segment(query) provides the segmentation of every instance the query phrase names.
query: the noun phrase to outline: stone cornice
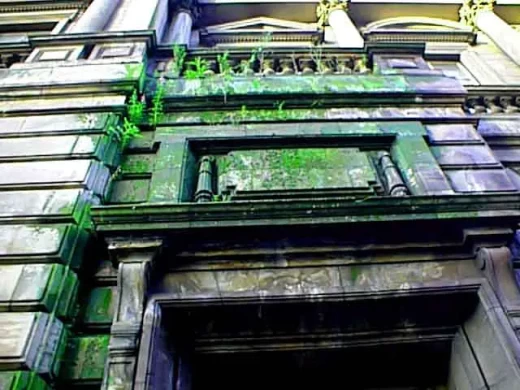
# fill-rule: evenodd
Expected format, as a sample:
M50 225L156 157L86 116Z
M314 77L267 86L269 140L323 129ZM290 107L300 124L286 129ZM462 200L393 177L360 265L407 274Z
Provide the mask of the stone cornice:
M24 1L18 1L0 2L0 13L15 12L31 12L55 10L73 10L82 8L86 6L86 2L81 0L56 0L52 1L46 0L26 0Z
M215 229L238 227L266 227L270 226L373 223L377 224L386 222L442 220L462 220L470 218L480 218L498 221L513 226L520 218L520 212L515 205L520 201L520 194L496 194L491 195L408 197L404 198L378 197L363 199L335 199L307 201L278 201L193 203L175 204L169 203L95 207L91 211L97 231L109 235L131 234L137 232L175 231L206 228Z

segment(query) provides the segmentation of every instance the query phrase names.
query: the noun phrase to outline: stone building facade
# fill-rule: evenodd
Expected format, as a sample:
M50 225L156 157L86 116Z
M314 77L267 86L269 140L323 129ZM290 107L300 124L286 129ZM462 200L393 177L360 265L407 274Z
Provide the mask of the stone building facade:
M241 0L0 0L0 365L0 389L266 389L298 388L395 389L520 389L520 232L520 2L478 0L417 2L352 0Z

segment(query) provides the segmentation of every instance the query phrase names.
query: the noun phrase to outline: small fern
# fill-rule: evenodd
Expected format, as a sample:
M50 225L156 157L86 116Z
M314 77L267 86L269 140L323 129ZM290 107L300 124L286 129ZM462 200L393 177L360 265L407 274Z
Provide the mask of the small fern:
M165 88L163 84L159 83L156 88L155 94L152 99L152 106L150 110L150 119L151 123L154 128L159 124L161 120L164 115L164 100Z
M209 66L208 61L200 57L197 57L188 63L189 68L185 71L185 75L186 79L200 79L206 77L206 74L209 70Z
M130 122L137 124L141 123L144 115L146 103L140 100L137 93L137 90L134 89L127 106L127 112Z
M181 75L185 60L186 54L186 50L184 46L175 44L172 48L173 53L172 76L177 77Z

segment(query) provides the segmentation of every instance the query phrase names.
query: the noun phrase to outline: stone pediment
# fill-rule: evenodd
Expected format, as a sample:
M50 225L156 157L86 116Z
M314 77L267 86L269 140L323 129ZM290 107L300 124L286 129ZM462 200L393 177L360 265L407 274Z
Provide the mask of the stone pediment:
M230 33L253 32L302 32L317 31L317 24L304 23L285 20L267 17L256 17L254 18L248 19L206 27L206 32L210 34L213 33Z
M265 37L268 33L270 41L294 41L298 42L305 41L309 41L320 34L316 24L312 23L304 23L267 17L256 17L227 23L210 26L208 26L201 31L201 39L207 44L250 42L265 40Z
M363 36L370 41L390 41L397 42L401 41L414 42L463 42L470 43L474 40L475 36L471 28L462 24L444 19L425 17L398 17L394 18L390 18L371 23L362 29Z

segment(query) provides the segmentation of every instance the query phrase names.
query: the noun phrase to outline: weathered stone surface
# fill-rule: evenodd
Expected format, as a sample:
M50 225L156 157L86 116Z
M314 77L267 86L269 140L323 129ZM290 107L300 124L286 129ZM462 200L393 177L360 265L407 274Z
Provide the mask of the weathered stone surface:
M64 328L61 322L45 313L0 313L0 347L0 371L18 369L30 369L42 375L52 377L56 376L56 370L59 366L59 360L63 351Z
M294 149L247 151L234 151L218 160L219 191L238 194L244 192L319 189L339 189L360 188L369 190L371 185L377 181L376 174L366 154L356 149Z
M54 264L28 264L24 265L19 264L15 265L0 265L0 278L3 282L0 286L0 311L34 311L42 309L48 312L50 312L57 308L56 315L64 317L70 314L70 310L75 302L75 294L77 287L77 278L75 274L62 265Z
M29 115L44 113L54 110L60 111L73 109L78 110L89 111L103 109L120 109L124 107L126 98L123 94L114 96L106 95L108 96L94 96L68 97L48 99L13 99L0 102L0 111L12 114L31 114Z
M60 374L61 379L67 382L100 381L103 376L105 361L108 351L109 335L96 335L90 336L74 337L69 339L65 356L64 357Z
M62 190L13 191L0 192L0 219L22 218L26 219L37 218L47 218L56 220L63 219L73 220L79 222L82 215L87 204L96 202L87 191L75 189L67 190L67 189Z
M485 381L481 374L478 364L474 357L470 346L467 339L462 330L459 330L455 336L452 345L452 350L450 360L449 378L448 385L450 389L486 389Z
M345 107L343 108L336 108L322 109L318 108L310 109L285 109L283 115L285 119L300 120L343 120L347 119L352 120L368 119L377 120L383 118L391 118L397 120L403 119L420 121L425 119L438 118L445 120L454 119L458 120L466 116L463 109L452 107ZM264 110L251 110L245 113L240 112L231 117L229 111L216 112L209 114L201 112L185 112L168 114L165 122L179 125L204 123L205 124L216 125L228 123L233 123L233 120L250 121L274 122L280 119L275 115L266 115ZM162 130L158 128L158 133Z
M137 175L142 174L150 173L153 171L154 167L155 154L141 154L137 155L133 154L124 157L121 163L121 169L123 174Z
M82 64L80 65L43 68L23 69L11 69L7 76L0 79L0 87L4 88L11 87L22 87L27 88L48 85L58 85L75 84L89 82L98 82L137 81L143 70L143 64Z
M11 368L16 368L25 366L32 366L36 357L36 345L31 351L31 338L35 332L39 339L42 335L43 329L46 324L45 319L42 323L38 323L39 313L0 313L0 321L2 332L0 335L0 367L5 365L6 359L15 365Z
M430 141L434 144L450 143L458 141L461 142L481 142L482 140L472 125L468 124L442 124L440 125L429 125L425 126L427 130Z
M505 191L517 191L516 186L511 182L504 169L488 169L486 170L465 170L447 171L446 174L456 192L482 192Z
M51 137L34 137L14 138L4 139L0 145L0 160L10 161L17 159L30 159L46 157L53 157L54 159L75 157L76 158L85 158L92 157L103 160L106 154L110 152L110 141L108 137L103 137L99 135L79 135L81 136L67 135L69 136Z
M112 186L112 190L110 198L110 203L126 203L145 202L148 200L148 196L150 184L150 179L143 179L141 180L137 179L135 180L122 180L114 182Z
M438 165L428 146L422 137L398 137L392 148L392 156L400 171L412 195L424 195L428 194L432 195L451 194L453 192L444 174Z
M314 268L308 267L255 269L247 270L191 271L170 273L165 275L161 283L161 292L167 292L177 299L204 299L211 300L244 297L268 297L292 295L327 295L369 293L373 291L406 291L414 289L455 286L478 282L481 278L472 261L447 261L445 262L434 262L379 265L357 265L337 267L327 266Z
M303 77L297 76L260 77L255 87L247 78L236 78L232 83L233 95L251 95L260 94L265 95L313 93L318 94L322 93L331 94L385 93L388 97L393 93L437 93L463 95L466 91L457 80L440 76L414 76L392 75L384 77L373 75L335 75L327 76ZM202 79L194 80L177 79L175 82L167 85L167 97L181 97L212 95L221 95L224 89L221 80L206 80Z
M28 371L2 371L0 374L0 389L7 390L46 390L50 388L46 382L40 377L36 373Z
M499 137L516 136L520 136L520 121L510 120L481 120L478 127L478 131L482 136L487 137Z
M474 355L479 362L480 367L490 389L505 390L514 389L520 387L520 370L516 361L516 356L519 344L506 316L500 307L494 307L488 304L485 298L471 317L463 326Z
M53 133L63 134L84 133L101 133L113 116L106 114L98 114L92 113L90 114L73 114L51 115L43 115L22 117L0 118L0 137L24 135L48 134Z
M463 145L459 146L442 146L432 147L431 149L439 164L442 165L473 165L477 166L494 165L499 166L499 163L494 156L489 148L483 145Z
M503 163L520 163L520 148L510 147L493 147L492 151L495 157Z
M96 287L90 291L87 301L83 303L83 309L82 320L85 325L89 327L108 327L112 322L114 311L114 306L116 299L115 295L117 291L112 287Z
M87 237L84 231L71 224L58 224L54 225L0 225L0 263L10 263L17 262L21 263L44 262L60 262L77 266L81 260L84 247Z
M36 188L42 188L59 185L69 187L79 187L89 189L100 195L104 196L110 175L109 169L97 162L90 160L71 160L67 161L49 161L19 162L0 164L0 187L27 189L27 187Z

